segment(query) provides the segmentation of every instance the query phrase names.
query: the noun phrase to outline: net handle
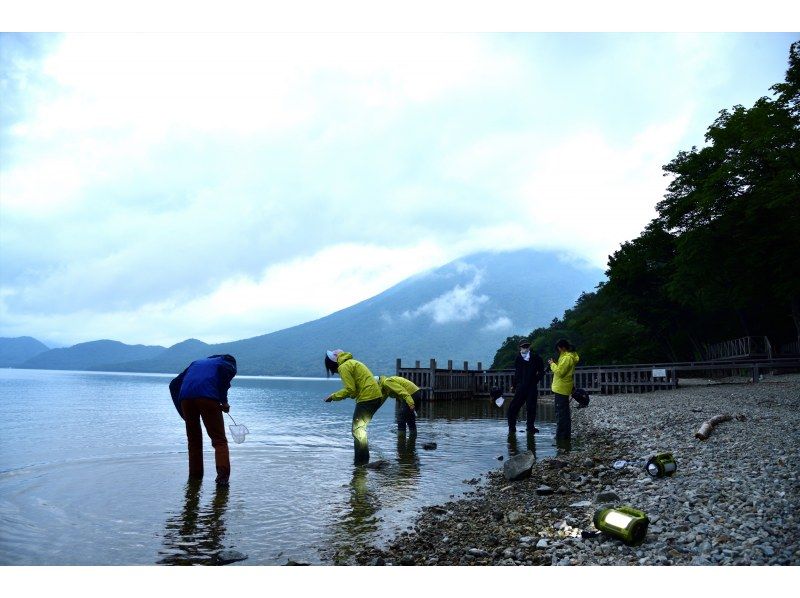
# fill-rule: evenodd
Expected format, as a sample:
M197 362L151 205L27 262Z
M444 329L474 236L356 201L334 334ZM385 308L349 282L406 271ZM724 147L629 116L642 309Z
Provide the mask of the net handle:
M233 417L228 413L226 413L230 418L233 422L235 426L236 424L238 427L238 425Z

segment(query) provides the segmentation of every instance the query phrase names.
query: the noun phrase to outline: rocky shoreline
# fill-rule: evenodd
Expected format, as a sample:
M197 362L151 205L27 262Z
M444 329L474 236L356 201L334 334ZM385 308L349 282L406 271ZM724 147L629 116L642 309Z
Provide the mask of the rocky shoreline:
M560 451L557 456L536 461L527 480L508 481L501 468L484 475L481 483L464 498L424 509L410 531L403 532L383 547L373 546L360 551L354 558L356 565L794 565L800 564L800 487L797 468L800 450L800 375L766 376L763 382L690 387L648 394L593 396L589 409L573 410L573 437L582 441L580 450ZM648 514L650 523L644 543L631 547L605 535L583 538L581 531L593 531L592 515L603 504L632 506ZM646 458L660 452L672 452L678 464L675 476L652 479L644 470ZM744 416L719 425L708 440L700 441L693 436L704 421L723 413ZM628 463L617 470L613 464L622 459Z

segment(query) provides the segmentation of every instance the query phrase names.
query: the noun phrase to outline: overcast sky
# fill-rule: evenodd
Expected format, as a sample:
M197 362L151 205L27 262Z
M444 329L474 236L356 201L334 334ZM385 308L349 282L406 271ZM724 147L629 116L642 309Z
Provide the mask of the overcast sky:
M703 144L703 134L720 109L752 102L785 76L789 45L798 35L772 34L525 34L504 35L296 34L139 34L1 35L0 230L0 336L31 335L53 346L106 338L135 343L168 345L192 337L212 343L258 335L320 317L371 296L417 272L481 250L531 247L558 251L601 267L621 243L638 235L651 218L667 184L661 169L680 150Z

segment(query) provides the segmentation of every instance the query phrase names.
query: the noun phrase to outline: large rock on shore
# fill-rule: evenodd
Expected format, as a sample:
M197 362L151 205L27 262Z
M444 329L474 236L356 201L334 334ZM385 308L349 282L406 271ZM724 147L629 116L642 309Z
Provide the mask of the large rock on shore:
M535 462L535 457L532 451L528 451L525 453L519 454L512 457L504 463L503 470L505 476L507 480L512 481L520 480L530 477L533 466Z

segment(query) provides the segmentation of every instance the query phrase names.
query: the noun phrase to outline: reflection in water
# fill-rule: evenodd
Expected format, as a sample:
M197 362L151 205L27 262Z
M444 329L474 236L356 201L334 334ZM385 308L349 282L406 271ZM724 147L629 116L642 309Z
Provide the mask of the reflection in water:
M349 510L341 520L343 528L349 537L356 537L362 534L372 532L377 529L377 521L376 514L381 505L377 494L370 490L368 484L368 475L370 471L364 466L356 466L353 470L353 475L350 483Z
M417 410L420 417L430 419L462 420L487 419L506 420L508 407L510 400L505 401L503 407L497 407L493 401L488 399L484 400L436 401L421 400ZM552 398L540 397L537 403L537 414L536 421L555 422L555 410ZM520 420L525 420L526 409L523 405L518 416Z
M554 444L557 448L559 453L569 453L572 447L572 443L571 438L556 438Z
M200 502L202 481L191 479L186 484L185 504L182 512L169 518L165 524L164 543L166 550L162 550L159 554L163 555L157 564L182 565L205 564L214 564L218 553L224 548L222 543L225 532L224 516L227 506L229 494L229 487L217 485L211 504L201 509Z
M397 452L396 467L387 462L372 463L380 467L355 466L349 488L348 504L332 527L332 532L334 553L332 558L335 563L346 563L362 550L372 545L380 526L381 518L377 515L381 508L393 508L395 501L402 502L402 497L413 494L420 477L420 459L417 450L417 435L398 432L396 446Z
M398 473L389 483L397 487L399 490L398 494L408 496L415 492L420 478L420 458L417 449L417 434L415 433L406 436L405 433L398 433L397 438L397 451Z
M413 433L408 436L404 433L398 433L397 438L397 452L398 462L401 466L401 472L403 472L405 477L412 477L414 473L419 471L419 457L416 450L417 433Z
M380 503L377 495L368 488L368 475L378 473L374 470L368 470L365 465L354 466L352 476L349 486L349 496L347 505L333 526L333 535L335 539L335 546L332 558L335 564L342 564L347 562L365 546L366 541L378 528L379 520L376 514L380 507Z
M510 457L520 453L520 449L516 432L509 432L508 437L508 453ZM535 434L527 432L525 432L526 441L524 450L521 452L532 451L535 459L536 453Z

